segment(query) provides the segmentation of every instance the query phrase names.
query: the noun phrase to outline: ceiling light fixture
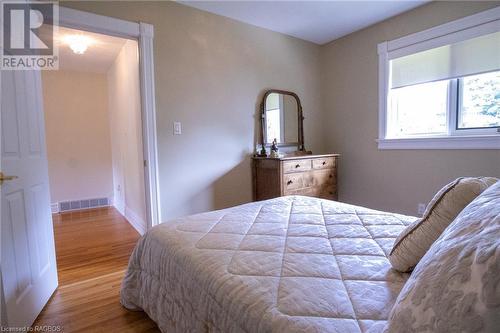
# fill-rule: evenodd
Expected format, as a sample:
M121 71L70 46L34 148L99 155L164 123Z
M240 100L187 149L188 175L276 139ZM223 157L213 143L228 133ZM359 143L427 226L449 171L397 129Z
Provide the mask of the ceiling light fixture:
M77 35L68 35L64 37L64 40L69 46L75 54L84 54L88 47L91 43L91 39L89 37L79 34Z

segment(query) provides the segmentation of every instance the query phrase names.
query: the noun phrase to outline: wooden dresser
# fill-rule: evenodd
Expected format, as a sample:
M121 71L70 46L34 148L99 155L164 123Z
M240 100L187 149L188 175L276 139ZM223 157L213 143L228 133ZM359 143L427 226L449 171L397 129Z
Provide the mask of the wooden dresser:
M338 154L328 154L326 155L307 155L277 158L263 157L253 157L253 186L254 200L258 201L286 195L301 195L317 197L326 199L337 200L337 172Z

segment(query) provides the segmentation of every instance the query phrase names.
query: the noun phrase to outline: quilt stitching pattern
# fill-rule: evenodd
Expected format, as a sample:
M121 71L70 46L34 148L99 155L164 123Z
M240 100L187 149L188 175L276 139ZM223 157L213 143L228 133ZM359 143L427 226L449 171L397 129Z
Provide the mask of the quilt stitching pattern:
M210 244L203 243L215 233L221 236L219 241L224 242L224 235L240 235L227 250L233 251L227 270L230 274L242 276L261 276L278 277L276 307L284 314L291 316L312 316L309 310L295 308L291 310L285 298L297 296L297 290L292 292L285 289L295 288L300 290L305 283L315 288L321 279L339 282L330 284L346 292L340 295L341 301L353 310L346 310L342 312L323 312L322 317L350 319L385 320L389 312L374 314L356 305L353 299L361 297L354 290L364 282L373 285L378 283L393 284L392 288L398 290L408 276L393 271L394 278L387 282L387 276L353 274L351 265L359 265L363 260L369 262L374 269L390 269L383 247L377 242L378 238L393 240L412 219L402 219L396 215L366 209L338 203L333 206L326 201L299 197L291 197L281 201L277 206L273 199L255 207L250 221L238 225L240 229L232 230L216 229L220 224L227 221L228 215L224 214L196 244L197 249L208 250L227 249L214 242ZM337 267L338 275L313 272L295 274L287 271L287 264L293 264L290 255L303 255L300 259L304 262L308 262L308 256L330 256L333 267ZM348 249L346 253L336 251L334 246L338 241L343 244L361 242L360 248ZM256 267L245 267L245 260L254 261L252 265L263 267L264 271ZM252 233L253 227L264 223L267 227ZM270 257L274 264L267 265L263 262ZM302 284L293 280L310 279ZM290 234L294 228L298 229L295 234ZM323 265L329 265L323 258ZM382 295L371 295L376 298ZM176 229L183 231L181 226ZM314 292L310 295L315 297Z
M201 288L213 288L217 303L231 313L236 305L240 310L253 312L252 308L265 309L272 321L263 321L258 325L271 325L280 329L295 327L314 327L320 331L332 324L341 331L377 331L387 319L392 305L409 275L393 271L387 258L390 247L401 230L417 218L378 211L332 201L298 196L290 196L244 205L228 209L186 217L159 227L165 229L157 232L159 237L168 242L175 253L169 255L169 262L181 261L185 264L192 260L192 266L187 267L195 274L203 274L198 280ZM245 302L234 304L233 293ZM249 329L242 318L238 325L245 330ZM239 318L235 311L231 317ZM162 256L169 252L162 250Z

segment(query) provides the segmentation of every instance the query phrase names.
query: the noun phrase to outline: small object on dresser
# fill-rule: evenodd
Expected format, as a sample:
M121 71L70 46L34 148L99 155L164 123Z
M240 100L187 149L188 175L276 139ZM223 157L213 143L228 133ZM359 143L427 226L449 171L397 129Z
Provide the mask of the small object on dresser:
M256 150L254 156L259 157L265 157L267 156L267 152L265 146L266 145L257 144L256 146Z
M277 144L277 139L275 138L272 143L270 157L273 158L278 158L279 156L279 150Z

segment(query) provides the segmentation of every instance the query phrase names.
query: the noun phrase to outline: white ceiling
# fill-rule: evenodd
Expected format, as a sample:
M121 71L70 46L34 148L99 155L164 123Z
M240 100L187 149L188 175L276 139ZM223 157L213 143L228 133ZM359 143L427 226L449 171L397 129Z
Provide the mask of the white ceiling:
M59 48L59 69L66 70L73 70L86 72L105 73L110 69L126 40L121 38L100 34L60 27L58 32L54 37L54 42ZM75 54L64 40L65 35L85 35L91 39L91 43L84 54Z
M412 1L401 0L383 1L358 1L354 0L348 1L193 1L179 0L182 4L264 28L319 44L323 44L374 24L424 4L430 0Z

